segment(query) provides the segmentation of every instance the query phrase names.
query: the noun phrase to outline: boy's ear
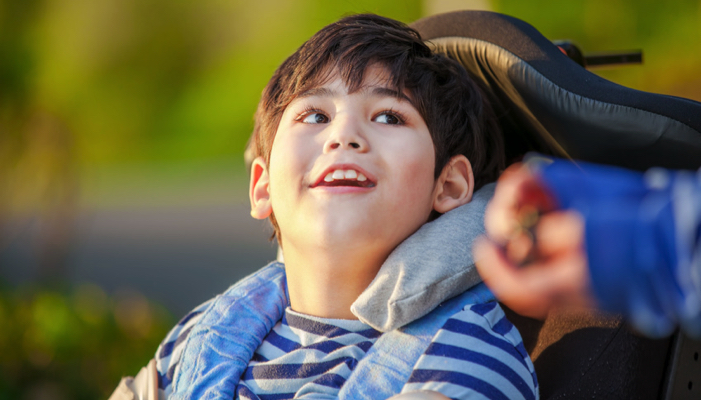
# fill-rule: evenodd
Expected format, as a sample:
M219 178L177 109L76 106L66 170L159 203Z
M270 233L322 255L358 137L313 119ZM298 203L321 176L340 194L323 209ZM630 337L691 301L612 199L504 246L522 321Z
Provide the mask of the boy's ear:
M249 195L251 206L251 216L257 219L264 219L271 215L272 209L269 190L269 176L265 161L262 157L258 157L252 161L249 191Z
M448 163L443 169L436 182L433 209L440 213L444 213L471 201L474 187L474 177L470 161L463 155L456 155L450 159Z

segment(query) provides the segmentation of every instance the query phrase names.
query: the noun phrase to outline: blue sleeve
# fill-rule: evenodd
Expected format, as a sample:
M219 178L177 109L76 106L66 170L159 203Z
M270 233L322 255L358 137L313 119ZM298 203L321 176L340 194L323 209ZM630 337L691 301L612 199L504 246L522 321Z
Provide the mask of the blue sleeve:
M518 330L507 320L502 310L496 302L488 302L469 306L452 316L436 334L429 346L417 362L407 383L401 393L422 390L430 390L439 392L452 399L538 399L538 385L533 365L524 347Z
M185 343L192 327L199 321L203 312L207 309L213 300L209 300L193 310L181 319L175 327L174 326L157 349L155 357L158 376L158 389L162 390L167 398L173 390L171 385L174 375L175 370L179 363Z
M636 327L648 335L654 337L667 335L679 324L692 335L701 336L701 270L696 252L701 224L701 186L699 176L689 171L670 171L656 168L643 173L612 167L560 160L537 169L542 180L554 195L560 208L577 210L585 219L585 243L593 289L602 307L628 316Z

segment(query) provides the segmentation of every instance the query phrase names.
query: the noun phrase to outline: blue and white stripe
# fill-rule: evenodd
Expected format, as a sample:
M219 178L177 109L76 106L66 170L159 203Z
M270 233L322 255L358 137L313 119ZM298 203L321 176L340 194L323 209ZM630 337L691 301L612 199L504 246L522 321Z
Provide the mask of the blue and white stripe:
M277 323L256 351L237 388L237 396L241 399L254 399L258 400L295 398L310 394L326 396L331 399L336 398L340 389L352 372L360 359L362 359L381 333L356 320L330 320L299 314L288 308L282 320Z
M404 393L417 390L434 390L454 399L468 398L501 399L538 399L538 385L533 365L523 345L520 335L517 330L505 317L503 312L496 302L491 302L469 306L449 319L433 339L431 344L419 359L409 380L402 391Z
M413 368L413 373L403 388L402 393L420 390L434 390L454 399L468 398L503 399L538 399L538 385L534 369L517 330L505 317L503 312L496 302L468 306L450 318L434 336L429 346ZM326 319L299 314L288 308L283 316L256 351L237 388L237 398L245 399L275 400L307 396L334 399L359 362L382 334L359 321ZM172 392L171 384L189 332L202 316L202 312L209 306L209 302L202 305L183 318L169 334L159 348L156 356L160 388L167 398Z

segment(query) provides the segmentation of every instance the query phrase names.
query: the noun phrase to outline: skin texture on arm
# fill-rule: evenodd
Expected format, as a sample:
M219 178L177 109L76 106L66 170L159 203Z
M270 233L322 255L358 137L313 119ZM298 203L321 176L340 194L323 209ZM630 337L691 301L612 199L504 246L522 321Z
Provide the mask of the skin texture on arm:
M521 164L515 164L507 169L499 179L493 200L489 203L485 216L485 227L490 239L483 239L477 243L474 250L477 268L484 281L501 301L519 314L543 320L552 307L563 305L589 308L595 304L591 292L584 242L584 222L576 211L555 211L554 200L545 187L527 167Z

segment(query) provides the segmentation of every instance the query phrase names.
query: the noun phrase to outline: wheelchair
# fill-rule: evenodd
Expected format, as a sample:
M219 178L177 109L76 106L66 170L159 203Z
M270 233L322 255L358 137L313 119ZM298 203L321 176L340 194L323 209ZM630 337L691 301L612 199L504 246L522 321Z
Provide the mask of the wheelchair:
M411 24L434 49L460 62L482 87L496 109L506 145L507 160L517 161L528 151L640 170L656 166L677 169L697 169L701 167L701 103L682 98L633 90L608 81L586 70L581 53L570 47L559 47L522 20L496 13L480 11L460 11L423 18ZM692 340L679 332L668 338L654 340L642 337L629 328L622 317L599 312L561 311L553 313L543 322L523 317L505 308L510 321L519 329L536 368L542 399L626 398L655 399L701 399L701 342Z

